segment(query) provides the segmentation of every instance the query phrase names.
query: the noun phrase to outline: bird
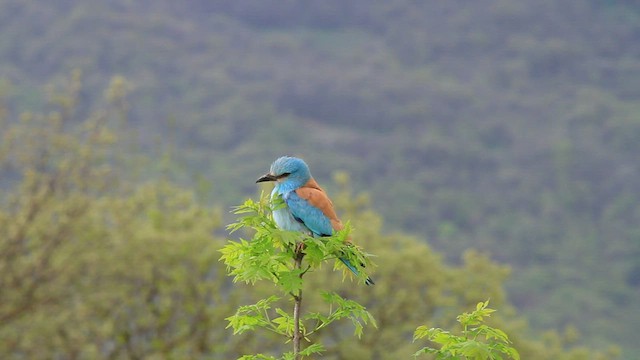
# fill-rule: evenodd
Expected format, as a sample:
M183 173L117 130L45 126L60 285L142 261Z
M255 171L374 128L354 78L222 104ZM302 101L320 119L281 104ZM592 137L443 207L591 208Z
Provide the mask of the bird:
M326 193L318 184L311 174L308 165L300 158L288 156L281 156L270 165L270 171L257 179L255 183L268 182L276 182L270 197L281 196L287 206L273 210L273 218L277 226L282 229L301 232L316 237L330 236L344 227L335 211L332 202ZM359 272L347 258L338 257L347 268L357 276ZM373 285L374 281L368 276L364 284Z

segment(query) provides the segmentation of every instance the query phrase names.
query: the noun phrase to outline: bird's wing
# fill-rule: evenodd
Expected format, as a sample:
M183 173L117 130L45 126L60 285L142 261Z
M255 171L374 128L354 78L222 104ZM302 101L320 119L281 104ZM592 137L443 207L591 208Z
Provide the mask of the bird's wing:
M331 201L326 194L317 184L312 178L308 183L292 192L287 195L285 200L294 218L301 222L315 234L321 236L328 236L332 235L334 230L341 230L343 227L335 212Z
M304 186L287 194L284 199L293 217L298 221L302 223L317 236L330 236L335 231L340 231L343 227L341 222L338 218L331 201L322 188L321 189L312 177ZM358 277L359 272L351 263L347 258L338 257L347 267L351 271ZM370 277L367 277L364 284L371 285L375 284ZM345 241L350 244L352 242L348 237ZM364 263L360 265L364 268Z

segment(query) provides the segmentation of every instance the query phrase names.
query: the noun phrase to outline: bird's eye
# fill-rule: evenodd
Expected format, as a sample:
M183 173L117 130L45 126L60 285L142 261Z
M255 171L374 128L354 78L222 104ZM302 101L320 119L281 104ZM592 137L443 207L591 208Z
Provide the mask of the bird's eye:
M290 173L288 172L286 172L280 175L276 177L280 178L284 178L290 175Z

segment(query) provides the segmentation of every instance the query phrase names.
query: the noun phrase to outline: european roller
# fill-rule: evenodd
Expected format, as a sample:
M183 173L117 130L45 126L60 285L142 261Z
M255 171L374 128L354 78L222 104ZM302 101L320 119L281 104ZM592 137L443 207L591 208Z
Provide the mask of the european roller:
M281 196L287 206L273 210L273 218L279 228L292 231L297 231L317 237L330 236L336 231L342 230L343 226L334 209L331 201L325 192L318 184L311 175L308 165L302 159L285 156L277 159L273 162L268 173L257 179L256 183L271 181L276 183L270 196ZM358 271L347 259L339 258L354 274L358 276ZM364 282L368 285L374 284L370 277Z

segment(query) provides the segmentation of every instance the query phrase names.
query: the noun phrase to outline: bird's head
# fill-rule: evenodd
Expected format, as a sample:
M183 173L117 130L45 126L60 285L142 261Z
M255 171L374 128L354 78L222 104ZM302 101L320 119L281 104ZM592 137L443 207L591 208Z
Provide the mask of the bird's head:
M294 157L283 156L275 160L272 164L268 173L258 178L256 182L276 181L280 183L288 182L298 187L304 185L311 177L309 168L305 162L301 159Z

